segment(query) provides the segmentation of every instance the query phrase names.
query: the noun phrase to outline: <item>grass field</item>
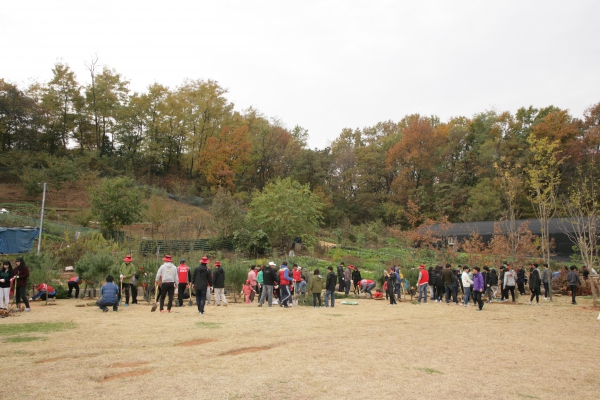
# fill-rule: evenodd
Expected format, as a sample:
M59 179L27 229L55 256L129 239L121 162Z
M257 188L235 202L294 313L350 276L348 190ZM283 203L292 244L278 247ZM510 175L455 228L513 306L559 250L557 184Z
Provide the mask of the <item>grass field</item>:
M173 314L152 313L146 303L103 313L95 307L74 307L89 300L58 300L55 305L32 304L32 312L0 320L0 338L5 377L0 388L0 399L47 398L146 398L150 399L217 398L394 398L583 399L600 399L599 358L596 344L600 333L598 313L589 300L580 299L578 306L571 306L567 297L558 297L552 305L544 302L541 307L529 307L521 298L519 304L486 304L483 311L439 303L411 304L410 300L391 307L384 301L360 299L358 306L338 305L334 308L295 307L290 309L231 303L228 307L208 306L205 315L198 315L196 307L173 308Z

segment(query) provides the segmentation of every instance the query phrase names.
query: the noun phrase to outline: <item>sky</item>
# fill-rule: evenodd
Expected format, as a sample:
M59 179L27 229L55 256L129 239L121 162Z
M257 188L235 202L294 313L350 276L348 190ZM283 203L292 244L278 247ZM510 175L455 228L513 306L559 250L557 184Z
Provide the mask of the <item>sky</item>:
M329 1L325 0L233 1L132 1L0 0L0 78L25 88L32 80L49 81L55 62L68 63L82 85L90 81L85 65L93 56L131 81L130 88L141 93L154 81L176 89L186 79L212 79L228 90L227 97L239 112L251 106L291 128L298 125L308 130L310 147L324 148L337 138L343 128L363 128L388 120L398 121L408 114L437 115L444 121L455 116L470 116L488 110L515 112L521 106L543 107L551 105L570 110L574 117L581 117L586 108L600 101L600 0L540 1L426 1Z

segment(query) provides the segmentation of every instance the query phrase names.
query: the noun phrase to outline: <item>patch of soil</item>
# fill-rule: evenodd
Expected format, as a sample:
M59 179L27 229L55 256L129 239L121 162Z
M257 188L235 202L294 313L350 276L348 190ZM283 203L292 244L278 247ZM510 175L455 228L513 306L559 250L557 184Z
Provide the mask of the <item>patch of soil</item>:
M38 364L42 363L46 363L53 362L69 358L71 357L56 357L54 358L50 358L37 361Z
M139 362L137 363L119 363L111 365L107 368L126 368L142 366L150 363L148 362Z
M110 376L106 376L98 382L100 382L101 383L123 378L134 377L143 375L147 374L151 372L152 371L148 369L146 370L134 371Z
M258 352L265 350L268 350L276 346L264 346L260 347L250 347L238 349L236 350L232 350L219 354L221 356L234 355L238 355L247 353Z
M204 344L212 342L213 342L217 341L213 339L198 339L196 340L195 340L184 342L177 344L180 346L192 346Z

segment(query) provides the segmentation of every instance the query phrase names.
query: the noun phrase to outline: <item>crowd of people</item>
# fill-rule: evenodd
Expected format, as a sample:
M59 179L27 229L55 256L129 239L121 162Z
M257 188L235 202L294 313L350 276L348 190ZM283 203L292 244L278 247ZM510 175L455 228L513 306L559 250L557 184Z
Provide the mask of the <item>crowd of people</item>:
M319 269L315 269L308 280L300 266L283 261L279 267L273 262L263 265L251 265L241 293L247 304L257 301L258 307L278 305L284 309L298 304L299 296L312 295L312 307L335 307L335 292L359 294L363 293L372 298L383 299L383 292L390 305L395 305L402 300L402 294L415 294L417 303L425 303L429 300L468 307L473 303L480 312L486 303L494 301L516 302L515 292L526 296L526 284L530 293L529 304L539 306L543 287L544 300L549 298L551 280L560 272L552 272L546 263L541 268L535 263L530 263L527 269L520 267L514 268L506 261L500 268L459 266L455 269L450 265L431 267L419 266L416 286L411 286L399 267L393 266L385 270L381 287L373 293L378 284L374 280L362 278L359 268L341 262L335 271L332 266L328 267L326 277L322 276ZM212 291L216 306L228 306L225 294L225 272L218 260L210 267L206 255L199 260L199 265L192 270L182 258L176 267L170 255L166 255L155 277L156 302L160 307L159 312L165 312L171 313L175 292L177 296L175 306L182 307L185 299L195 298L199 314L204 314L206 303L210 304ZM34 287L37 292L30 300L25 296L29 271L23 259L18 257L14 270L10 261L4 261L0 274L0 308L7 309L12 287L18 309L21 301L25 304L25 311L30 311L29 301L56 297L56 290L44 282ZM106 313L111 306L116 312L125 293L124 306L137 303L137 283L139 271L133 263L133 258L128 254L119 269L119 286L114 281L114 277L109 275L100 290L101 299L97 301L97 306ZM565 273L572 296L572 304L576 304L576 296L582 280L577 267L572 266ZM75 290L75 298L79 295L80 276L75 276L68 281L69 297ZM584 280L588 279L590 272L584 267L582 275ZM323 303L321 296L325 291Z

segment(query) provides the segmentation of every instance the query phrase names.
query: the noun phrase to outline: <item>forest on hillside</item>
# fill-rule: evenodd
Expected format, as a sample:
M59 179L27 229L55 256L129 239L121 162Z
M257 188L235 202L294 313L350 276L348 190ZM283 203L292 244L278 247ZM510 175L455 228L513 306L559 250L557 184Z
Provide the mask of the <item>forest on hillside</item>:
M307 145L308 131L300 126L287 127L284 121L269 118L256 109L238 110L227 97L227 90L213 80L186 80L174 89L155 82L141 93L131 91L127 80L114 69L98 66L97 59L88 65L90 83L82 85L68 65L59 62L52 68L50 80L21 87L0 78L0 173L3 180L20 182L32 188L51 171L57 185L70 174L95 170L97 177L130 176L142 184L164 188L167 192L212 199L220 189L226 189L242 205L249 205L253 194L279 178L287 178L306 186L322 200L323 225L333 228L346 224L378 223L405 228L420 226L426 219L462 222L535 217L533 200L537 182L551 186L556 199L567 198L584 182L597 182L600 151L600 102L589 107L582 116L572 116L569 111L552 106L525 106L515 111L486 110L471 116L457 116L445 122L434 115L390 116L390 120L375 122L369 127L343 129L328 148L311 150ZM567 207L564 202L556 201L558 209Z

